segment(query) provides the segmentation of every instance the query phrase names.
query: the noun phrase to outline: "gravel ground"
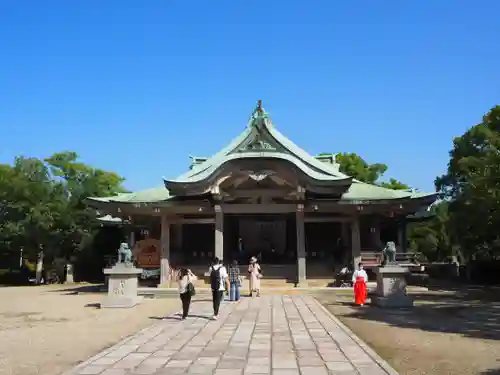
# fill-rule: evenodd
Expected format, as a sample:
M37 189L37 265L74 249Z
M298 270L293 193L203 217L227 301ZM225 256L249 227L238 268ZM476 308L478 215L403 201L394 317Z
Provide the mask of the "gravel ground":
M56 375L141 329L154 323L155 319L181 308L178 299L147 299L140 305L131 309L99 309L95 307L106 295L95 293L75 294L61 286L34 286L24 287L0 288L0 375Z
M356 334L386 360L402 375L424 375L428 374L441 375L489 375L500 374L500 299L498 294L481 291L433 291L415 293L416 303L412 309L398 310L381 309L368 305L362 308L352 306L352 296L345 293L324 293L317 297L323 304Z

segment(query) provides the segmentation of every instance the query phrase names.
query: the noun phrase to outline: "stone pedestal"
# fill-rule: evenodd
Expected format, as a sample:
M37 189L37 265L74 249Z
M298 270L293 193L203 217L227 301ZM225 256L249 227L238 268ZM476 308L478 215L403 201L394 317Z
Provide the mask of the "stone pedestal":
M411 307L413 306L413 299L407 295L406 285L407 287L406 278L409 273L409 269L395 265L386 265L388 266L376 268L377 280L377 284L376 295L372 299L373 304L382 307L394 308Z
M101 308L127 308L132 307L138 304L142 301L142 297L139 297L137 293L138 285L138 276L142 273L142 269L137 268L123 264L117 264L111 268L107 268L103 270L104 274L108 277L108 295L103 303L101 303Z
M68 263L66 266L66 271L65 284L73 284L74 282L73 268L72 264Z

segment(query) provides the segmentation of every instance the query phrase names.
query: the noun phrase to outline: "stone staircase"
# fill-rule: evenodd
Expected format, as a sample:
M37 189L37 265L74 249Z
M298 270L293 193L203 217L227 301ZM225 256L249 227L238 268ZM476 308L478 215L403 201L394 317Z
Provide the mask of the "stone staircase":
M296 284L296 266L293 264L269 265L261 264L263 276L261 280L261 289L272 288L293 288ZM333 271L323 264L317 263L307 264L307 285L310 287L326 287L333 282L334 276ZM206 266L193 266L189 268L198 276L198 280L194 283L197 288L210 288L210 277ZM249 281L248 277L247 266L240 266L240 274L243 279L242 290L249 290Z

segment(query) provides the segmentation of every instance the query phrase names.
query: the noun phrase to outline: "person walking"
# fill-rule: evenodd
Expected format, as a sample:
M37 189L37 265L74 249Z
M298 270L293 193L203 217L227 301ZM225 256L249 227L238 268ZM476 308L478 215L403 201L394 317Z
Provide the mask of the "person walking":
M363 267L363 263L358 263L358 270L354 271L352 278L352 281L354 286L354 290L355 304L360 306L364 306L366 300L367 294L367 287L368 277L366 272Z
M192 297L195 293L194 281L198 278L192 273L190 269L182 268L179 273L178 281L178 285L179 293L182 304L182 320L185 320L188 316L190 306Z
M240 271L238 265L238 261L234 260L228 271L229 277L229 282L230 286L229 290L230 300L233 301L238 301L240 296L240 290L241 282Z
M250 263L248 267L248 271L250 278L250 297L254 296L253 295L253 292L256 292L257 297L260 297L260 280L262 276L261 269L260 265L258 263L256 258L252 257L250 260Z
M214 262L209 271L210 273L211 288L212 292L213 306L213 318L215 321L218 317L219 312L220 304L223 298L224 292L227 286L228 274L226 269L221 263L220 258L215 258Z

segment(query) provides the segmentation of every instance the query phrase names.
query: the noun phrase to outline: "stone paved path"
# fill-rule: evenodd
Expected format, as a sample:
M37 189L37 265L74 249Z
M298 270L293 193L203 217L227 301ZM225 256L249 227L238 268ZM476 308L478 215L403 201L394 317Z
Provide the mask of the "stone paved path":
M202 374L219 375L266 374L279 375L293 375L364 374L368 375L397 374L393 369L384 370L364 348L357 343L313 297L306 295L268 295L258 298L245 298L237 303L222 302L219 320L215 321L208 319L211 315L211 301L205 300L193 301L191 318L181 322L178 316L167 317L151 327L140 332L69 371L66 375L123 375L127 374L148 375Z

